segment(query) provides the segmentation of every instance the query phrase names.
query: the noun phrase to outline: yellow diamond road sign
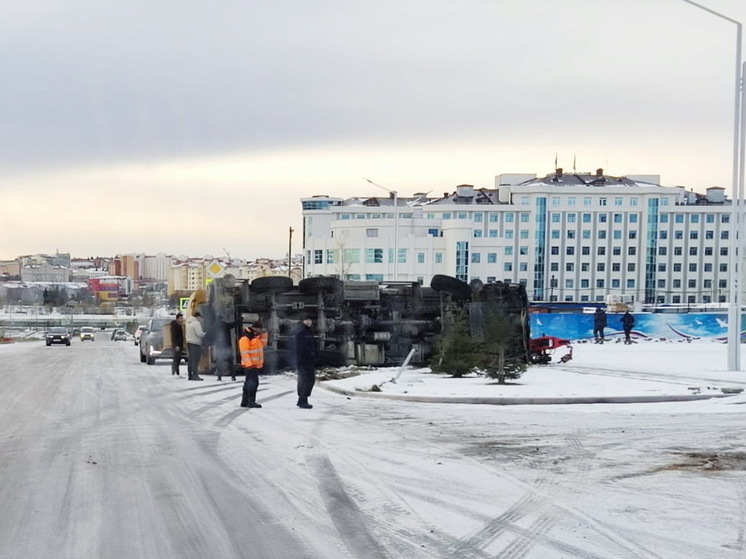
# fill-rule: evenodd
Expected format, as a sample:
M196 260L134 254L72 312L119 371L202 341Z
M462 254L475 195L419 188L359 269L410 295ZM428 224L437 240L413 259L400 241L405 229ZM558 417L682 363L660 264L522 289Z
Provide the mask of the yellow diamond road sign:
M223 266L221 265L217 262L213 262L209 267L208 270L213 276L217 276L218 274L224 270Z

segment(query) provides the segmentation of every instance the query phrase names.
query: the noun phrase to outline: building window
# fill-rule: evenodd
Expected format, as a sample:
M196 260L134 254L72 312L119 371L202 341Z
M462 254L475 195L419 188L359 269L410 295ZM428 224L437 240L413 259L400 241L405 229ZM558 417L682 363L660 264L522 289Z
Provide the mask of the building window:
M720 255L723 256L727 256L728 254L728 248L726 247L721 247L720 250Z
M360 249L344 249L344 263L360 263Z
M621 264L619 263L612 263L612 266L611 271L614 272L620 272L621 270Z
M494 229L490 229L488 232L488 236L491 238L497 238L498 236L498 230Z
M323 250L314 250L314 264L322 264L323 262Z
M473 237L476 238L481 238L483 233L483 231L479 229L474 229L473 232Z
M417 262L418 264L422 264L425 263L425 253L421 252L418 252L417 255Z
M504 247L504 253L506 256L510 256L513 255L513 247L507 246L508 247Z
M434 256L435 258L435 263L439 264L443 262L443 253L439 252L436 252Z
M722 272L727 272L728 270L728 265L724 263L723 263L719 265L719 271Z
M484 214L480 212L476 212L478 213L474 213L473 218L474 216L474 222L480 223L483 222L483 216Z
M431 237L436 237L436 238L440 236L440 232L439 229L435 228L429 228L428 231L427 235Z
M633 289L635 286L635 280L633 279L627 279L627 288Z
M691 240L695 240L698 239L698 231L690 231L689 237Z
M673 266L673 271L676 272L681 272L682 270L682 264L680 263L674 263Z
M720 237L723 240L725 240L729 238L729 232L727 231L722 231Z
M471 262L474 263L481 263L481 254L476 252L471 254Z
M328 249L326 252L327 258L327 264L334 264L336 259L335 256L336 250L332 249Z
M635 272L636 268L636 264L634 263L628 263L627 267L627 271L630 272Z
M493 223L498 222L498 218L499 214L494 212L490 212L492 213L489 213L489 222Z
M703 271L706 272L712 272L713 268L713 264L711 263L704 263L703 266Z
M405 263L407 262L408 254L408 249L404 249L400 248L399 250L398 248L398 263Z
M620 280L618 279L612 279L611 282L611 288L620 288L621 284Z
M689 255L692 256L697 256L698 252L698 248L696 247L690 247L689 251Z
M366 277L366 281L375 281L380 282L384 281L384 279L383 274L366 274L365 279Z
M455 217L459 220L463 220L467 219L467 213L465 212L457 212L457 217Z
M365 249L366 263L383 263L383 249L378 248L376 249Z
M590 246L582 246L581 249L581 254L584 255L590 255Z
M497 263L497 254L495 253L488 253L487 256L487 262L492 264Z
M659 256L666 256L667 254L667 247L660 247L659 246L658 251Z
M574 264L572 263L566 263L566 272L573 272L574 270Z
M688 280L688 288L696 288L696 280L692 279Z
M511 272L512 270L512 263L508 262L504 263L504 271L507 272Z
M367 228L366 231L366 237L371 238L377 238L378 236L378 232L379 232L377 228Z

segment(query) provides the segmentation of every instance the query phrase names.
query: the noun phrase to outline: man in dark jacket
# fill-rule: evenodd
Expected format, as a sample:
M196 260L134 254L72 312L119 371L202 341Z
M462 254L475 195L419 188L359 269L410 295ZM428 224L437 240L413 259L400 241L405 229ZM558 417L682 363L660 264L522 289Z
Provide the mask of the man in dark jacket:
M635 318L631 315L629 311L626 311L624 315L622 316L621 321L625 336L625 344L631 344L632 342L630 334L633 327L635 323Z
M294 335L294 356L297 373L297 385L298 399L297 406L304 409L311 409L313 406L307 402L315 383L315 367L317 360L317 353L316 342L311 329L313 319L309 316L305 316Z
M177 313L176 317L170 324L170 330L171 344L173 355L171 370L172 370L172 375L180 376L179 365L182 358L182 353L184 349L184 332L183 327L184 321L182 313Z
M595 343L603 343L604 339L604 330L607 325L607 319L606 312L599 307L596 311L594 315L594 332Z

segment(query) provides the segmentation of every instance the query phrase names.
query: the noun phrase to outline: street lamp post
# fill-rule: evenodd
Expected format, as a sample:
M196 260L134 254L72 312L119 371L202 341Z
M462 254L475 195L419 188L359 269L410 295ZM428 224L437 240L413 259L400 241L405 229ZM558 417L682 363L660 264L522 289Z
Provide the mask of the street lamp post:
M398 281L399 277L398 273L399 233L399 221L398 198L398 192L395 190L391 190L368 179L364 179L369 183L388 192L393 195L394 213L394 239L393 272L393 280Z
M682 1L736 25L737 31L735 72L736 76L735 83L734 123L732 186L733 204L731 214L731 227L729 276L730 298L728 317L728 370L740 371L741 300L742 300L740 281L741 265L741 247L743 240L743 218L741 214L743 197L744 135L745 124L742 120L744 93L742 89L744 72L746 65L742 65L742 24L738 21L697 3L692 0L682 0Z

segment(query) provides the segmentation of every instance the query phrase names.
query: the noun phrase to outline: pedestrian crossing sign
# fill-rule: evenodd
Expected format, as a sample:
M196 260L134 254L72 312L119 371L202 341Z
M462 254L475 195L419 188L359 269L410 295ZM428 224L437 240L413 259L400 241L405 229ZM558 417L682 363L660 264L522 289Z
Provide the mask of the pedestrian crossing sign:
M187 310L190 297L180 297L179 300L179 310L183 312Z

